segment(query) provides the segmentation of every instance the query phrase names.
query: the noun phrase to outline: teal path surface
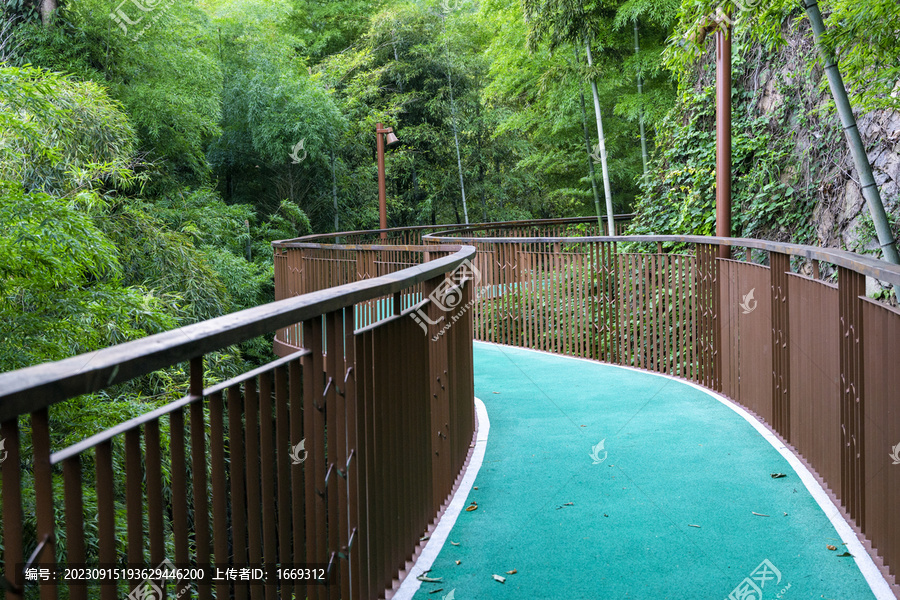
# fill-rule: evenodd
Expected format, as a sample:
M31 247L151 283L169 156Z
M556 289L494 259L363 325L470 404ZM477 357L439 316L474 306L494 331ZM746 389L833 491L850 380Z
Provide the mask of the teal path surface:
M485 403L491 425L484 460L466 504L477 503L477 511L462 512L427 576L443 579L440 583L422 583L414 598L466 600L539 599L592 600L627 599L856 600L876 598L852 557L840 556L846 549L833 525L786 460L745 419L708 394L684 383L647 373L502 346L475 343L475 393ZM493 574L506 577L505 584L494 581Z

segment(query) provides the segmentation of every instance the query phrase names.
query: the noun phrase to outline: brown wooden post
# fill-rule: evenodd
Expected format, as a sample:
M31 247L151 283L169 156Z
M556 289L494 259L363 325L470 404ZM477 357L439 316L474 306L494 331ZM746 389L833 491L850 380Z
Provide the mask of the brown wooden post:
M0 424L0 437L6 442L5 449L8 453L2 465L3 519L4 546L3 551L4 571L3 576L10 583L20 589L24 586L24 575L15 568L23 563L22 550L22 532L23 514L21 496L21 479L18 416ZM7 589L6 597L12 599L20 599L24 596L16 591Z
M720 237L731 237L731 179L732 175L731 148L731 28L727 16L717 29L715 34L716 46L716 235ZM719 257L727 259L730 255L730 246L719 245Z
M859 297L865 295L865 276L844 267L839 267L838 281L840 328L841 453L841 501L861 529L865 532L865 491L864 450L865 446L864 365L862 334L862 302Z
M772 286L771 291L772 357L773 378L772 383L772 402L773 428L790 442L790 357L788 279L790 271L790 255L771 251L770 256Z

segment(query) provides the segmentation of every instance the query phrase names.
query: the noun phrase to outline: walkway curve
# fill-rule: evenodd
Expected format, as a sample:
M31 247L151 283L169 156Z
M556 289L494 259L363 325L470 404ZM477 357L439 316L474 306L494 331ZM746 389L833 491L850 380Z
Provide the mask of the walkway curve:
M438 529L450 530L448 545L435 534L394 599L498 599L633 600L750 598L754 600L826 598L836 600L891 599L895 596L847 523L807 469L764 425L731 401L699 386L663 375L575 358L493 344L475 343L475 393L485 404L494 429L487 445L480 429L475 453L483 462L473 460L459 491ZM425 570L440 581L421 583L414 578ZM757 587L762 598L732 593ZM477 502L477 510L460 510Z

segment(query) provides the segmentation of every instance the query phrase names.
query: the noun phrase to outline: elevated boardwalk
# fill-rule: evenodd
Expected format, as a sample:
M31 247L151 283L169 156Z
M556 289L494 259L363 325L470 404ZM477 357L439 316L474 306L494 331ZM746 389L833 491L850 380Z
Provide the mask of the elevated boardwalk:
M734 600L900 598L893 581L900 565L900 421L898 351L900 308L865 294L870 277L900 288L900 267L849 252L759 240L692 236L601 236L593 224L562 221L478 225L429 233L420 228L313 236L345 243L318 243L306 238L274 242L276 302L60 361L0 374L0 436L5 454L2 464L2 585L5 599L113 600L158 589L193 598L352 600L541 598ZM56 405L86 393L122 393L118 385L177 366L190 380L172 384L180 399L80 440L67 439ZM176 582L142 580L138 571L114 585L80 581L43 585L26 577L26 567L52 570L62 563L155 567L167 561L202 571ZM213 382L205 365L233 345L273 332L277 360ZM266 566L256 582L215 580L202 574L214 566ZM279 575L277 564L320 564L314 582ZM416 580L426 570L435 581Z
M485 404L489 425L482 464L463 504L477 503L477 510L460 512L445 544L438 530L394 600L445 598L453 590L455 600L478 599L726 599L749 578L763 591L762 598L847 599L894 598L887 585L836 508L807 471L766 429L736 405L697 386L652 373L493 344L475 343L475 392ZM419 582L414 579L425 570L440 583ZM765 572L756 570L767 559L772 566ZM482 412L478 439L485 439ZM507 578L504 584L493 579L494 573ZM470 469L477 470L477 451Z

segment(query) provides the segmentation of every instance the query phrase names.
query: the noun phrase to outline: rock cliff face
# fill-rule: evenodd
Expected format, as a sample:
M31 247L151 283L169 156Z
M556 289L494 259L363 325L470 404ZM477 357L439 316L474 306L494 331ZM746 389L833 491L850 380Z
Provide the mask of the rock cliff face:
M735 40L734 88L737 96L746 91L757 115L769 117L769 129L777 139L791 147L790 157L778 166L781 182L794 187L798 198L807 192L813 204L814 239L796 240L790 231L780 230L758 231L754 236L809 243L880 255L871 219L862 194L857 173L833 103L807 21L801 17L783 31L787 44L775 52L767 53L749 44L742 44L738 34ZM856 112L858 124L879 189L896 234L900 228L900 111ZM705 68L699 85L714 85L713 53L709 52L704 57Z
M814 213L819 244L825 246L843 247L853 250L878 250L878 242L871 233L871 222L849 151L844 148L836 157L837 161L830 176L824 181L820 191L820 198ZM874 111L866 114L857 114L858 126L865 145L874 176L892 223L900 213L900 111Z

